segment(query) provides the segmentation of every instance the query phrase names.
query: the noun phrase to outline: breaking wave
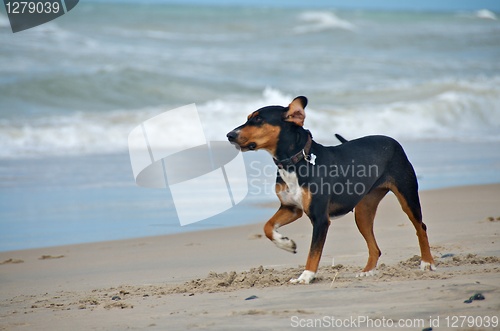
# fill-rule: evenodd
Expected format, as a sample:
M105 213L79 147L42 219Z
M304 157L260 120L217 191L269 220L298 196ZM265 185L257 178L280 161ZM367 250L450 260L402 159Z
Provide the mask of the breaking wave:
M337 16L332 12L326 11L308 11L300 14L299 19L301 22L308 23L295 27L294 31L297 33L310 33L319 32L327 30L333 30L338 29L352 31L356 30L356 26L350 22L342 19Z
M423 97L408 98L404 101L376 104L345 104L317 105L312 97L307 110L306 127L310 128L316 140L325 144L335 144L334 133L339 133L350 139L369 134L384 134L400 139L419 140L500 141L500 78L493 81L463 82L449 81L429 82L437 93ZM119 110L104 112L76 112L66 115L40 117L32 120L8 119L0 120L0 157L15 158L51 154L78 154L123 152L127 150L127 138L130 131L145 120L173 108L168 105L131 110ZM266 88L259 97L242 96L213 100L197 105L206 138L210 140L225 140L225 133L244 122L248 113L266 105L287 105L295 96L272 88ZM178 146L188 141L191 118L178 118L174 125L182 128L171 142L172 146ZM402 86L403 96L410 91L416 95L422 94L417 86ZM428 85L420 89L429 89Z

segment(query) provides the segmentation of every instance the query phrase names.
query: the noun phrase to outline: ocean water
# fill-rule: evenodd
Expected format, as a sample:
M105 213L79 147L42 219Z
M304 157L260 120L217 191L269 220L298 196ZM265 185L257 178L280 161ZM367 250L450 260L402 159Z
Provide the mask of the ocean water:
M500 22L492 11L377 11L277 6L201 6L154 4L81 2L71 12L53 22L13 35L2 7L0 18L0 250L6 250L153 235L265 221L274 211L254 208L254 204L272 199L271 194L263 193L252 187L246 202L217 217L185 227L179 226L169 192L136 187L128 159L127 136L140 123L167 110L192 103L197 104L205 135L209 140L224 140L227 132L244 121L249 112L269 104L287 105L297 94L309 97L306 124L318 142L329 145L337 144L333 133L339 133L349 139L369 134L387 134L402 142L417 171L422 189L500 182ZM190 118L179 118L177 139L167 143L174 147L189 142ZM270 158L261 153L245 154L245 161L270 162Z

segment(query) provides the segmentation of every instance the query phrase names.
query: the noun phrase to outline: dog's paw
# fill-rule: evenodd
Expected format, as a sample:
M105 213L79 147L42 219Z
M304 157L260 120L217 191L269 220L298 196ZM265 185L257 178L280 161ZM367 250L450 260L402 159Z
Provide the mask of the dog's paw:
M373 269L365 272L361 272L356 274L356 278L365 277L367 277L374 276L376 273L375 269Z
M304 270L300 276L298 278L290 280L290 283L295 284L310 284L313 279L314 279L316 274L313 272L308 270Z
M437 270L436 266L435 265L428 262L421 261L420 268L423 271L428 270L433 271Z
M280 248L293 253L294 253L295 255L297 246L295 242L287 237L284 237L278 234L273 240L274 243Z

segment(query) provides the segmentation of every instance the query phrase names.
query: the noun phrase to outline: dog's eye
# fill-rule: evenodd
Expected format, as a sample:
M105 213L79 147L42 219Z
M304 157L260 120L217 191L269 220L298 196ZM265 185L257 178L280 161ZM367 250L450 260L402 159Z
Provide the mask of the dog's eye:
M261 123L263 121L261 117L258 115L253 118L254 122L259 123Z

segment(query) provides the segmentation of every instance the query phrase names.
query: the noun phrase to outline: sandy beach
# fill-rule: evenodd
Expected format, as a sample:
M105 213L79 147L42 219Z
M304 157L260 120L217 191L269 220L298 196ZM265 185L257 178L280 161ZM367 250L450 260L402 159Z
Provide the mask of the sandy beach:
M375 276L364 278L354 277L364 264L367 254L364 241L356 228L352 214L333 221L323 255L318 279L311 285L289 285L288 280L299 275L305 262L310 239L311 225L305 217L284 228L282 232L298 243L298 253L294 255L278 249L262 235L263 220L259 224L192 233L127 240L6 252L0 253L0 330L116 330L135 329L158 330L287 330L297 328L326 328L385 329L389 328L421 330L425 328L459 330L480 330L497 329L500 306L500 211L498 203L500 184L443 189L421 192L423 212L438 270L434 272L423 272L418 269L418 245L414 229L391 194L381 202L375 223L376 237L383 253ZM485 299L463 303L479 292Z

